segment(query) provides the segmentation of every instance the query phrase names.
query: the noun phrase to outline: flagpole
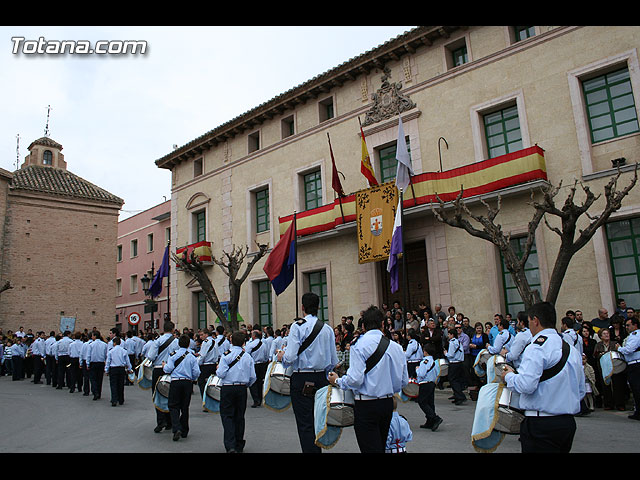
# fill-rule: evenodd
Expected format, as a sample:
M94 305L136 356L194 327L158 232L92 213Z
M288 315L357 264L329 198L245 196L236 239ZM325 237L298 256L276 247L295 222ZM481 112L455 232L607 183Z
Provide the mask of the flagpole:
M406 264L406 254L405 243L404 239L405 235L404 211L403 204L403 192L404 191L400 190L400 208L401 224L403 229L402 240L402 258L403 280L403 300L405 307L403 318L403 325L405 340L407 335L406 322L406 314L408 310L408 292L407 283L408 274Z
M299 318L299 303L298 298L299 300L298 285L298 262L297 258L298 254L297 235L297 213L298 212L294 211L293 219L294 227L294 250L296 258L295 259L295 298L296 318Z
M171 320L170 299L170 284L171 286L170 277L170 272L171 268L170 266L170 262L168 262L168 272L167 279L168 277L167 288L167 320ZM167 243L167 247L169 250L169 255L170 253L170 238Z

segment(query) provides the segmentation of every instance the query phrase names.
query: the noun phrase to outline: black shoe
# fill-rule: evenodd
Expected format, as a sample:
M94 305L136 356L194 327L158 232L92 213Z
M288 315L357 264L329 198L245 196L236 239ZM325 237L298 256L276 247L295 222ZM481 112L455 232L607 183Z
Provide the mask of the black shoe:
M181 438L187 438L188 434L189 433L181 433Z
M159 433L164 429L164 425L157 425L154 429L154 431L155 433Z
M458 406L458 405L462 405L466 404L466 400L458 400L453 403Z
M112 407L116 407L117 406L117 402L111 402Z
M74 393L75 391L75 389L71 389L70 388L69 393Z
M439 417L433 422L435 423L431 426L431 430L435 432L443 421L443 419Z
M181 435L180 431L175 431L173 435L173 441L178 441L180 439Z
M95 401L99 399L100 398L96 395L94 395L93 400Z
M427 423L425 423L419 426L421 428L428 429L433 428Z
M61 388L63 387L60 386L56 387L56 389L63 389Z
M252 408L257 408L261 406L262 405L258 403L254 403L251 407Z
M83 396L88 396L91 394L87 393L83 393Z
M226 453L239 453L234 449L230 449L226 451L228 452Z
M628 416L629 419L636 420L640 420L640 414L638 414L634 413L634 414Z

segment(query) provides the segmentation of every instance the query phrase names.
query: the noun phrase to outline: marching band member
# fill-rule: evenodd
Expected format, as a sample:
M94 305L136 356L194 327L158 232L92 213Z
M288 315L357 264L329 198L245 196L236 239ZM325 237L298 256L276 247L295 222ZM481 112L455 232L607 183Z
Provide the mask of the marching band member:
M205 385L210 376L215 373L217 366L219 356L219 351L214 337L211 336L209 330L205 328L200 333L200 337L202 341L201 346L197 360L200 370L200 374L197 381L202 398L204 399L205 393Z
M452 402L456 405L462 405L467 401L463 391L465 378L464 367L464 351L462 346L457 337L458 335L456 328L450 328L448 331L449 344L445 351L445 355L449 362L448 373L449 382L453 391L453 398ZM499 341L496 339L496 343Z
M91 388L93 395L93 401L97 400L101 398L102 387L104 371L104 365L106 361L108 345L102 340L101 333L97 330L92 331L92 338L93 340L88 349L87 356L87 363L89 366L89 372Z
M351 348L349 368L344 376L340 377L334 372L329 373L329 383L344 390L353 390L355 399L354 410L354 428L359 448L362 453L384 453L393 412L393 396L409 383L406 359L401 346L395 342L391 342L383 334L382 330L384 315L377 307L371 306L364 312L362 325L365 332ZM369 361L373 354L377 362L370 370L366 367L374 360Z
M267 345L261 337L259 330L253 330L251 334L251 339L245 346L245 351L250 354L254 361L256 380L249 390L253 400L252 408L260 407L262 403L262 396L263 384L269 360L269 350Z
M420 428L429 428L434 432L444 420L435 413L435 390L438 373L433 355L435 354L436 350L434 345L428 343L423 346L424 358L420 363L416 372L416 380L419 385L419 390L417 402L422 411L425 413L426 421Z
M492 344L487 344L486 347L489 353L493 355L499 354L504 348L509 349L514 337L509 330L510 325L508 320L502 317L497 324L498 332Z
M175 327L172 321L166 320L163 326L163 335L152 342L147 353L147 358L153 363L152 384L152 398L155 393L155 389L158 379L164 374L163 369L163 364L168 358L171 353L179 348L178 340L173 333ZM171 429L171 417L169 413L156 409L156 426L153 432L160 433L164 427L166 429Z
M561 337L570 345L574 347L579 351L581 356L583 352L583 343L574 328L575 322L571 317L563 317L561 321L561 326L562 330Z
M256 380L255 370L253 358L249 354L245 354L243 347L245 343L245 334L241 331L237 331L232 334L232 346L228 352L221 356L216 372L221 381L220 394L220 415L223 426L223 442L227 453L241 453L245 445L244 435L245 427L245 415L247 400L247 388L254 384Z
M409 378L416 378L416 369L423 357L422 349L419 343L419 332L413 329L410 329L407 334L409 341L405 353Z
M132 371L132 367L129 355L125 348L121 344L121 338L116 336L112 340L112 348L108 350L104 369L109 378L111 397L111 404L114 408L118 404L122 405L124 402L124 390L126 373Z
M161 362L163 373L171 374L171 379L168 397L168 405L173 434L173 441L177 441L181 438L186 438L189 431L189 409L193 387L193 381L197 380L200 374L200 370L197 359L190 347L190 336L182 334L178 341L178 349L171 352L167 360Z
M524 349L518 373L506 365L501 373L507 388L519 394L519 407L525 411L525 416L520 429L521 448L523 453L536 452L570 452L576 429L574 415L580 412L580 402L585 393L584 374L581 356L577 350L564 342L556 330L556 314L554 306L548 302L538 302L529 311L529 326L532 336L532 343Z
M278 353L277 358L285 368L294 367L290 378L291 392L291 401L294 412L301 448L304 453L321 453L321 448L315 444L314 417L314 397L317 390L328 385L327 375L338 362L335 346L335 337L332 328L317 318L317 314L319 306L319 296L308 291L302 297L302 309L306 315L292 324L287 339L287 346L285 350ZM311 343L304 343L308 339L312 339Z
M628 335L623 342L623 346L618 346L617 351L623 354L627 365L626 370L628 383L633 397L635 406L633 414L627 417L634 420L640 420L640 333L638 326L639 321L637 317L633 316L628 318L625 322L625 326L628 332Z
M519 367L521 360L521 356L524 349L531 341L532 336L528 326L528 318L525 312L519 312L517 315L517 326L519 330L508 349L503 346L503 347L500 353L509 363L513 364L516 369Z

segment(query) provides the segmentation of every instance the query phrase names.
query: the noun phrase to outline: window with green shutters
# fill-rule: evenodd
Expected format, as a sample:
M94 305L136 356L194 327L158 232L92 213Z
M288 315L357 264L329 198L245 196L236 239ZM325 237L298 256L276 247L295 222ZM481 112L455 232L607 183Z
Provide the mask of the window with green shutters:
M468 58L466 45L463 45L463 46L452 51L452 57L454 66L458 66L464 64L468 62Z
M521 150L523 147L517 107L514 105L492 113L483 115L483 120L485 131L485 136L488 150L489 158L493 158L508 153Z
M257 233L268 231L270 227L269 220L269 192L268 188L255 192L256 206L256 229Z
M521 41L531 37L535 36L535 26L514 26L514 30L516 41Z
M503 256L501 254L501 265L505 298L505 314L510 313L514 318L519 311L525 311L525 306L514 282L511 274L506 268ZM540 284L539 266L537 250L536 250L535 241L531 248L530 254L525 265L525 275L531 289L537 289L540 291L541 282ZM527 237L521 237L519 238L512 238L510 242L519 257L521 257L526 243Z
M260 326L272 326L272 307L271 298L272 300L271 291L272 291L270 281L267 280L256 282L258 294L258 315Z
M206 221L205 210L195 213L194 214L194 243L206 240Z
M198 328L203 329L207 327L207 304L205 296L203 292L199 292L195 294L196 296L196 306L197 322Z
M304 200L305 210L312 209L322 205L322 188L321 171L319 170L304 175Z
M640 307L640 217L613 222L606 224L606 234L611 265L616 298L624 298L627 305L636 308Z
M628 68L624 68L582 82L592 142L598 142L640 131L638 121Z
M380 171L381 183L389 182L395 179L397 171L397 160L396 158L397 144L394 144L387 147L381 148L379 151ZM410 155L411 153L409 139L406 137L407 145L407 149Z
M319 296L320 300L318 315L318 318L324 321L327 321L329 316L328 311L328 298L327 287L326 270L321 270L323 271L313 272L308 274L309 290Z

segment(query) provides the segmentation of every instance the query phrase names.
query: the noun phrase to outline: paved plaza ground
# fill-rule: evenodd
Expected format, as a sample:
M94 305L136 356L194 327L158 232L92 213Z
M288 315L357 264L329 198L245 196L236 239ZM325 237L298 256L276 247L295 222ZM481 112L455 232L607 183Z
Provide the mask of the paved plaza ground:
M10 377L0 377L0 415L3 433L0 437L0 453L224 453L222 424L219 415L202 411L199 391L195 386L190 409L190 432L188 438L173 442L171 432L154 433L155 415L150 392L134 385L125 387L125 402L123 406L111 407L108 380L105 376L102 399L95 401L79 393L69 393L68 389L57 390L44 384L35 385L28 379L13 382ZM413 441L408 444L408 453L476 453L470 439L476 403L468 399L466 405L455 406L448 399L451 389L436 390L436 411L445 420L436 432L419 428L425 418L415 402L399 403L398 412L408 419L413 432ZM628 412L597 410L589 416L576 418L578 428L571 453L640 453L640 422L627 419ZM291 408L283 412L275 412L266 408L249 408L250 401L245 415L247 423L245 453L300 453L293 412ZM358 449L353 428L344 428L338 444L324 453L357 453ZM520 446L517 436L510 435L505 438L495 453L520 453Z

